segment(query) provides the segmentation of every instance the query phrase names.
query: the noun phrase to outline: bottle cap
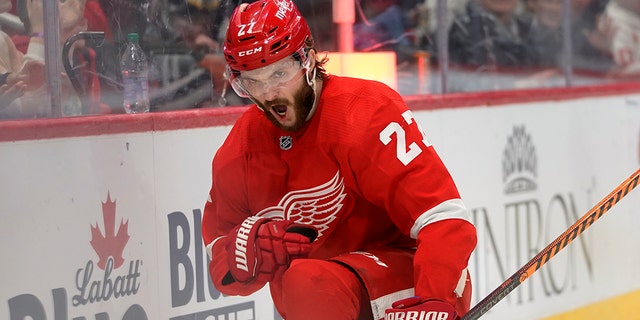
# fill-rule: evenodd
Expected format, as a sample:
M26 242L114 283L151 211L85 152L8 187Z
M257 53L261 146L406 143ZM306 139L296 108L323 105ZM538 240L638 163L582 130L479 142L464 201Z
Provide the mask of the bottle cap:
M127 39L132 42L136 42L139 41L139 37L138 33L130 33L127 35Z

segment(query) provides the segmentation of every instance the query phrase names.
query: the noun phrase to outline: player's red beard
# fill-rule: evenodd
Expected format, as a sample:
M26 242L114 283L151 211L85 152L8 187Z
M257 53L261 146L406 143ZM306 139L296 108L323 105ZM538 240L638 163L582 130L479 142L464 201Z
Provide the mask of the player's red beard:
M264 111L267 118L276 126L285 131L294 132L300 129L305 123L313 107L315 96L314 90L304 81L301 88L294 92L293 97L294 101L292 102L285 98L277 98L273 100L263 102L265 103L256 102L257 105ZM277 107L278 106L286 106L292 110L286 110L293 112L295 116L295 122L291 125L284 125L272 114L272 108Z

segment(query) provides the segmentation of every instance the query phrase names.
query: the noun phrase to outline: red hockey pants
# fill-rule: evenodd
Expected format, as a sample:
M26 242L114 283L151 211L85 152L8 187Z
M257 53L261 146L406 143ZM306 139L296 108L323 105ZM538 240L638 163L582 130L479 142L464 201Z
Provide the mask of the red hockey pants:
M271 292L278 310L285 320L347 320L364 319L369 320L373 319L369 297L364 286L354 272L339 263L324 260L306 259L299 259L292 262L290 268L284 273L281 284L271 283Z

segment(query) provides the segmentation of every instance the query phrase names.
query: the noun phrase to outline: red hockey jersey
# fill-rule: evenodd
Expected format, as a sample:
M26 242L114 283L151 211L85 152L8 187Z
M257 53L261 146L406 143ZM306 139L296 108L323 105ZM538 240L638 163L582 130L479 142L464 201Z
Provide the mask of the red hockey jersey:
M469 257L475 246L476 234L451 176L434 149L429 143L399 94L382 83L330 75L324 82L316 112L301 130L294 133L283 131L273 125L258 107L251 107L239 118L213 159L213 182L203 219L203 238L212 256L211 277L219 291L233 295L248 295L263 287L264 283L243 284L235 283L223 285L222 280L228 271L225 249L226 235L246 218L253 215L282 218L314 225L319 231L319 236L312 246L310 258L328 259L351 252L374 251L386 248L418 248L413 262L415 279L410 279L416 295L442 299L456 305L455 289L461 277L466 278L465 270ZM368 285L372 300L393 293L384 284Z

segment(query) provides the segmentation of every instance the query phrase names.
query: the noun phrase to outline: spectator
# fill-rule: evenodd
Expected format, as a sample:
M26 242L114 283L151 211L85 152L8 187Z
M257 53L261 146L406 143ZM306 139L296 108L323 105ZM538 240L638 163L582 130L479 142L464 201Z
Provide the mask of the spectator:
M405 7L407 14L407 18L414 33L413 37L414 45L422 49L431 49L435 48L435 38L434 36L437 31L438 16L438 0L420 0L418 1L409 1L410 5ZM443 28L449 30L455 16L464 12L468 0L447 0L446 3L447 8L446 17L447 24Z
M516 67L531 66L536 59L526 40L531 29L532 19L527 15L515 13L519 5L518 0L469 0L465 11L454 19L449 32L449 52L451 64L476 67L486 67L493 69L499 67Z
M571 11L572 63L574 70L578 71L595 72L603 74L612 69L614 65L609 49L613 30L598 29L597 24L608 0L571 0Z
M79 66L61 77L61 102L63 115L75 115L91 113L103 113L110 112L109 107L101 102L101 86L97 71L101 66L96 63L98 59L95 51L86 47L84 41L76 41L70 51L74 53L71 57L61 57L77 61ZM44 61L45 55L43 43L44 29L42 11L42 0L16 1L22 6L18 13L25 27L26 34L16 34L12 38L18 49L23 52L27 51L26 57L30 60ZM87 30L88 22L85 15L94 19L94 27L107 27L100 23L101 8L92 0L67 0L57 1L59 16L59 48L62 49L67 39L80 32ZM35 116L42 117L51 115L50 102L46 90L39 90L38 94L32 95L28 103L23 103L23 108L34 110L25 116ZM84 85L84 90L80 91L72 85L71 79L78 78L78 83ZM86 9L86 1L91 2L90 9ZM27 49L25 39L29 39L29 44Z
M396 0L361 0L358 4L359 19L353 27L354 49L359 51L390 50L396 52L398 61L405 61L413 56L413 51L406 29L404 22L404 14Z
M224 76L224 70L225 62L220 50L221 49L216 36L213 32L216 25L220 21L212 21L219 13L219 6L199 7L188 4L182 4L182 11L177 11L172 14L172 24L177 32L179 41L183 43L191 50L193 58L194 66L201 68L207 71L206 78L210 88L213 83L214 96L221 98L221 103L225 103L223 95L228 94L223 90L227 86ZM207 100L211 101L211 93ZM219 106L216 102L215 106Z
M29 100L33 93L43 85L45 77L44 61L33 59L34 52L43 50L41 39L37 37L33 37L30 44L31 56L25 58L24 54L17 49L9 36L0 30L0 118L17 118L26 116L28 117L33 116L35 111L24 105L24 102ZM10 0L0 0L0 13L10 12L13 6Z
M640 1L634 0L611 0L607 6L598 30L607 35L609 31L613 34L610 38L609 49L617 66L611 71L614 76L623 78L640 79Z
M60 52L61 59L67 59L71 68L63 69L65 73L61 79L61 96L62 114L68 116L74 115L115 113L122 112L122 104L121 89L118 85L119 67L119 55L116 47L111 40L112 36L111 29L107 24L104 12L98 1L94 0L57 0L59 16L59 44L58 48L62 49L68 45L69 55L65 56ZM104 36L99 38L75 37L86 31L94 31L103 32ZM41 25L43 21L30 19L29 23L33 25L37 24ZM34 4L43 0L33 0ZM44 60L44 52L40 58Z
M611 60L607 53L610 45L611 30L597 29L596 23L602 11L602 1L596 0L571 0L570 7L571 44L572 54L570 61L564 61L563 47L563 0L527 0L527 6L534 18L532 30L529 34L529 41L532 48L536 53L537 61L536 65L544 67L554 67L561 68L571 61L573 68L577 71L591 71L604 72L612 67Z
M527 3L529 9L532 14L533 18L532 30L529 34L528 40L532 50L535 50L536 66L557 68L561 66L563 42L562 23L562 14L563 0L529 0Z
M98 48L92 47L96 44L83 40L73 43L70 50L71 57L63 57L63 59L71 59L73 67L62 80L62 102L64 115L101 114L116 112L121 112L121 99L115 99L120 90L113 84L119 72L118 59L114 59L115 49L110 40L111 36L110 29L108 25L98 2L94 0L59 0L60 24L60 48L72 37L80 32L89 31L89 25L93 25L94 31L104 31L104 40L98 40ZM80 84L73 85L70 81L72 77L78 80ZM88 18L96 19L90 24Z
M214 30L220 22L215 20L221 13L217 2L170 0L163 5L151 10L153 16L159 18L151 19L147 29L147 46L149 50L153 72L150 78L152 85L152 110L157 111L227 105L227 103L242 104L229 95L232 90L225 90L227 83L223 76L225 63Z
M116 90L114 86L109 86L109 95L103 95L104 88L98 74L110 80L108 83L113 83L117 70L115 61L119 61L113 58L114 53L109 41L109 28L104 24L106 20L96 24L95 28L104 28L105 36L105 41L100 41L100 50L94 49L83 38L71 45L69 52L71 56L67 57L61 55L63 59L71 59L72 70L67 70L67 75L61 79L61 102L63 115L100 114L118 112L122 109L120 99L117 104L113 102ZM92 17L103 14L99 11L100 7L98 3L92 0L58 0L60 48L74 35L88 30L88 24L87 16ZM91 11L87 10L86 5L87 1L91 2ZM72 78L78 81L74 87ZM106 96L107 104L102 101L104 96Z
M476 243L476 232L451 176L398 93L380 82L329 75L324 68L326 61L316 50L308 25L291 0L263 0L237 7L231 18L223 50L227 65L227 76L235 92L255 102L237 121L213 159L211 190L203 214L202 235L211 259L209 270L212 282L221 293L229 295L250 295L268 284L277 310L287 320L342 319L383 319L386 310L398 319L409 319L412 313L438 314L438 319L452 320L468 311L470 304L471 284L466 267ZM393 300L416 296L393 304Z

